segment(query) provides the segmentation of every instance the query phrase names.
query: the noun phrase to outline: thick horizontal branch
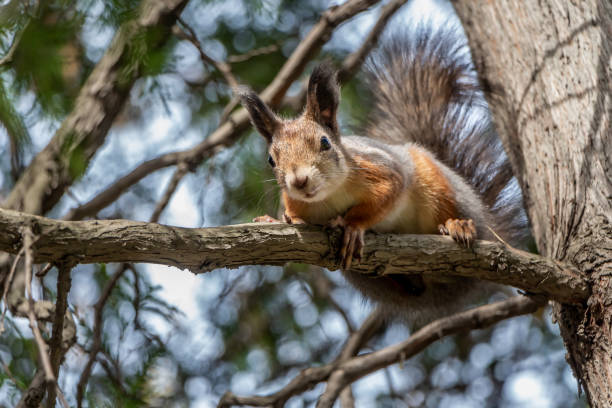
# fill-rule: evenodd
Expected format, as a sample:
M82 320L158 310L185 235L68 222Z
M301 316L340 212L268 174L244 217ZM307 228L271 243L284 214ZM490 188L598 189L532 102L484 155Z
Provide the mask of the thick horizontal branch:
M34 262L55 262L68 260L80 263L141 262L175 266L199 273L223 267L232 268L245 265L282 265L288 262L299 262L337 269L336 255L339 248L340 234L338 230L327 232L318 226L279 224L246 224L209 228L191 229L124 220L90 221L59 221L0 208L0 251L16 254L22 246L20 228L29 225L39 237L34 246ZM478 278L512 286L537 294L542 294L564 303L579 302L588 298L589 284L572 267L495 242L477 241L472 249L464 249L447 237L428 235L391 235L370 233L366 235L363 260L354 270L373 275L397 274L450 275Z

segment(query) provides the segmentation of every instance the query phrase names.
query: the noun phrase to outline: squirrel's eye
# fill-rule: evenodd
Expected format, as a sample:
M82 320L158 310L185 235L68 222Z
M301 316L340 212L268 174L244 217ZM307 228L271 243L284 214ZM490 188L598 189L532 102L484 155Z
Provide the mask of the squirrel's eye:
M323 151L328 150L331 148L331 144L329 140L326 136L322 136L320 142L321 150Z
M269 155L268 158L268 162L270 165L270 166L274 168L276 165L276 164L271 155Z

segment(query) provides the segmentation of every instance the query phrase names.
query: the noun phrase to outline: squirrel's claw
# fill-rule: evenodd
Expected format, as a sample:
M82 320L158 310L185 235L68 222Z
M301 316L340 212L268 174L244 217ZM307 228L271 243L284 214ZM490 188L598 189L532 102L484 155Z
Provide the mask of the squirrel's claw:
M362 259L364 243L364 237L365 229L348 225L344 227L343 244L340 253L341 263L341 267L344 271L350 269L354 259L357 263Z
M279 223L284 222L290 224L305 224L306 222L300 218L294 217L290 217L284 212L282 219L282 221L268 215L264 215L253 218L253 222L266 223Z
M335 218L330 220L328 224L330 228L335 228L339 227L344 228L346 225L344 218L340 215L339 215Z
M262 222L273 223L280 223L281 221L270 216L266 214L267 215L264 215L253 218L253 222L264 223Z
M290 217L287 213L283 213L283 220L285 223L292 224L306 224L306 223L303 219L296 217Z
M472 219L451 219L449 218L444 225L439 225L438 227L440 234L451 236L454 241L467 248L470 248L473 244L476 237L476 229Z

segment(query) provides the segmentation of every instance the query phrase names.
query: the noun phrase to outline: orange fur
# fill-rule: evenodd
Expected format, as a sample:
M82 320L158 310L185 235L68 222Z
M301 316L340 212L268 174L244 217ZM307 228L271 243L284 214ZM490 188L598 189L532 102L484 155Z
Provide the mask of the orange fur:
M306 219L308 213L309 207L309 203L304 202L296 200L292 198L284 191L282 193L282 197L285 208L285 215L291 219L293 218Z
M419 195L425 200L424 207L434 209L435 218L434 224L444 224L447 219L452 218L457 218L457 209L453 191L449 182L435 163L424 153L416 148L411 148L410 153L413 160L415 172L415 187Z
M401 176L388 167L378 165L361 156L357 155L352 158L351 166L357 169L352 171L347 181L349 186L348 190L354 197L357 204L351 207L344 216L346 224L359 228L368 229L384 219L402 193L402 187ZM410 151L414 165L414 183L412 188L419 207L430 209L434 218L430 223L434 228L440 224L444 224L446 220L457 217L457 212L454 194L449 182L438 167L427 154L413 147ZM312 211L317 211L318 206L314 203L308 203L291 198L287 193L282 193L286 216L309 221ZM426 216L427 212L423 212L421 216ZM418 232L435 232L422 230Z
M390 169L375 164L360 156L355 156L351 165L358 169L353 171L347 180L348 190L354 197L357 204L351 207L344 216L346 224L355 227L366 229L374 225L385 217L388 212L393 208L393 204L401 192L401 176ZM293 199L284 190L282 194L286 215L290 218L309 219L312 211L317 211L317 203L308 203Z
M359 170L353 172L349 178L348 182L353 186L359 203L351 208L344 217L347 224L366 229L374 225L385 217L392 208L395 201L399 196L401 192L401 179L400 175L388 168L371 162L358 155L353 158L355 165Z

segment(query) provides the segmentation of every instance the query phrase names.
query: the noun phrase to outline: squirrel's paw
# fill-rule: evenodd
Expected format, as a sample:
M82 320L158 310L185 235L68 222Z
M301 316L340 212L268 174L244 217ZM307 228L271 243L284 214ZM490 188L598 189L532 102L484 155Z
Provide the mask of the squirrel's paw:
M344 219L341 215L339 215L335 218L330 220L328 224L330 228L335 228L339 227L344 228L346 225L346 223Z
M269 223L277 223L281 222L281 221L270 216L266 214L267 215L264 215L253 218L253 222L262 223L264 222Z
M291 217L284 213L283 216L283 220L285 223L292 224L306 224L306 223L303 219L296 217Z
M444 225L439 225L438 228L442 235L448 235L452 237L454 241L467 248L470 248L473 244L476 237L476 229L472 219L447 219Z
M349 225L345 225L342 246L340 253L341 263L341 267L344 271L350 269L354 258L357 264L362 258L364 243L364 237L365 229Z

